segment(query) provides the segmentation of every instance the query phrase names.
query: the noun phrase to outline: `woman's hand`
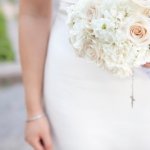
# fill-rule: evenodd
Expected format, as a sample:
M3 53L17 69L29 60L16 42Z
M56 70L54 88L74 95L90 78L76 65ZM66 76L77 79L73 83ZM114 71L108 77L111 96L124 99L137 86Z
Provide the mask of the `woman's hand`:
M147 63L143 65L143 67L148 68L150 68L150 63Z
M48 121L46 117L42 117L42 118L26 123L25 130L25 139L34 149L35 150L52 150L52 140L50 134L50 129Z

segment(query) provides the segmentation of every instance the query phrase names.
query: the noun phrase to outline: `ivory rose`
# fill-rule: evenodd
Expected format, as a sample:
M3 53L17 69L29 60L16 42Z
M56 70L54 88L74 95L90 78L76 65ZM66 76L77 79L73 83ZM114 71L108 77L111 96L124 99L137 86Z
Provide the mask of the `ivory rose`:
M87 17L88 21L90 21L91 22L93 18L98 18L100 14L97 6L96 5L92 5L92 4L89 6L89 10L88 8L86 13L88 14L86 14L88 18Z
M88 48L86 51L86 55L92 60L96 60L97 58L97 54L96 50Z

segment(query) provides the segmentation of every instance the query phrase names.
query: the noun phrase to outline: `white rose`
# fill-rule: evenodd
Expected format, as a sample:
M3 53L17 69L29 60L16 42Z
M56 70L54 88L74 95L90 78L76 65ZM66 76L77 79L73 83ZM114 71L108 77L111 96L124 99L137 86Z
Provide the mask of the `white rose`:
M100 15L99 9L97 5L95 4L91 4L88 9L87 8L86 14L88 21L90 21L91 22L93 18L98 18Z
M92 60L96 60L98 56L96 50L89 48L86 50L86 53L87 57L88 57Z
M150 0L132 0L132 1L140 6L145 7L149 7L150 9Z
M99 15L100 17L100 10L99 12L100 2L96 0L80 0L79 3L79 7L80 7L82 12L85 16L84 17L90 22L91 22L93 18L98 18Z

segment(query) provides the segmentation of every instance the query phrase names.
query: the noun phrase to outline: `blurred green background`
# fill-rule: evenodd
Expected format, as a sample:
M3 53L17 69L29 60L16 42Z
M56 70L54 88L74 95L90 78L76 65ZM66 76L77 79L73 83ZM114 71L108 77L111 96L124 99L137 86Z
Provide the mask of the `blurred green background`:
M4 14L2 10L0 10L0 62L13 61L15 60L15 55L13 51L12 45L7 32L7 22Z

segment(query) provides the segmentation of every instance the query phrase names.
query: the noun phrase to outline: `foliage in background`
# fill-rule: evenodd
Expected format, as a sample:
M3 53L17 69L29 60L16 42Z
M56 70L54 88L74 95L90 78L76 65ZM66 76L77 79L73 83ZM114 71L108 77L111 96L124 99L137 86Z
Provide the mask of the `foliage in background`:
M7 0L10 2L15 4L18 3L18 0Z
M14 61L15 57L14 53L13 52L12 47L7 31L7 26L5 17L1 10L0 11L0 62L3 62Z

